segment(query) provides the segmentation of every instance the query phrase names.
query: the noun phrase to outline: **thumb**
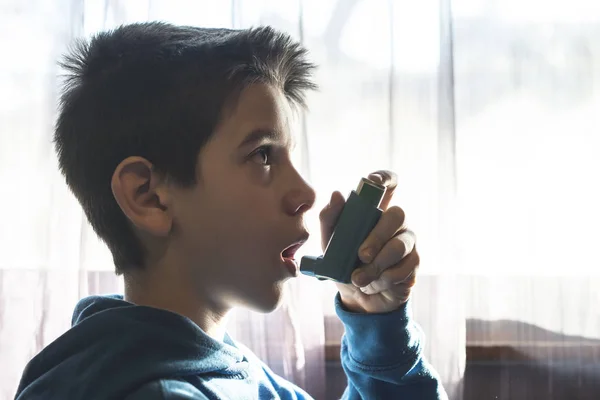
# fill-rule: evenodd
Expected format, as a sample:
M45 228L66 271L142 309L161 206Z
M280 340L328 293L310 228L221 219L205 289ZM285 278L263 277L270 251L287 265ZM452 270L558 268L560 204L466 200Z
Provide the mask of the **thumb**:
M338 191L333 191L330 201L322 210L319 215L321 227L321 242L323 251L325 251L333 232L338 219L345 204L345 197Z
M369 264L356 269L355 269L353 273L351 278L354 285L360 287L364 287L368 285L372 282L378 279L381 271L373 264Z

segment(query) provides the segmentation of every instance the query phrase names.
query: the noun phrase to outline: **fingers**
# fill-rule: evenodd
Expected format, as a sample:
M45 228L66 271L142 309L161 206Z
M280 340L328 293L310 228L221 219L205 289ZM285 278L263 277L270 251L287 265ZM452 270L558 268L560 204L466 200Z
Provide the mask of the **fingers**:
M398 285L394 290L390 290L381 292L381 296L385 298L390 302L397 304L402 304L408 301L413 288L402 285Z
M413 252L416 240L415 235L411 230L405 230L391 239L381 250L371 264L373 269L380 274L385 270L396 264Z
M384 246L397 232L403 228L405 220L405 213L400 207L394 206L388 209L384 212L376 225L367 237L361 246L358 255L362 262L366 264L371 263Z
M371 295L386 292L390 295L398 294L399 296L403 296L416 284L416 275L420 262L419 253L415 250L406 257L398 264L384 271L379 278L364 287L359 288L364 294Z
M338 191L332 192L332 195L329 204L326 205L319 214L321 230L321 242L323 251L325 250L333 232L338 219L345 204L345 197Z
M380 170L370 174L367 178L371 180L386 187L386 191L382 200L379 207L383 210L387 209L395 191L397 186L397 176L394 172L387 170Z
M360 287L366 286L373 281L378 279L387 269L394 266L413 253L415 247L416 239L414 233L409 230L405 230L390 239L380 251L372 262L367 265L356 270L353 274L352 279L354 284Z

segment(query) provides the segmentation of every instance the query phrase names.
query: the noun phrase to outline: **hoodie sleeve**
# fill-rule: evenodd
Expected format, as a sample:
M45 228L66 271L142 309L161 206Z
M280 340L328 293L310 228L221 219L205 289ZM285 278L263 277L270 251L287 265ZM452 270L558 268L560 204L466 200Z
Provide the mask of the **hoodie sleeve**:
M410 307L410 300L397 310L388 313L374 314L362 314L350 312L344 308L338 292L335 299L336 313L345 326L345 333L342 338L341 349L341 362L348 380L348 385L343 395L342 400L377 399L433 400L447 400L448 398L435 371L423 358L423 332L412 318Z
M207 397L191 384L187 382L178 380L157 380L148 383L142 386L133 393L127 396L124 400L209 400Z

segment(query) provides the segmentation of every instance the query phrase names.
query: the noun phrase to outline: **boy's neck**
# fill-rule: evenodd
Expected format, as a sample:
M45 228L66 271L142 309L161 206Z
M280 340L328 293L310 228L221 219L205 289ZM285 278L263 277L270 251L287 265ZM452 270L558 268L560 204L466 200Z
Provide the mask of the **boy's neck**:
M190 280L179 279L170 274L166 274L158 272L168 270L163 268L148 268L138 272L125 274L124 299L133 304L167 310L184 316L190 319L208 335L216 340L223 341L225 334L229 310L220 310L206 299L202 299L189 284Z

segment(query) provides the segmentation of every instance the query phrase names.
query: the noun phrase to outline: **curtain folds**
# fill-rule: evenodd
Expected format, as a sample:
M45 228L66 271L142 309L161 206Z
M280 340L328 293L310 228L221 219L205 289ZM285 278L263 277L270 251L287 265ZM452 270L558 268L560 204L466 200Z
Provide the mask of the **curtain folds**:
M397 171L400 182L394 203L405 209L410 227L417 233L423 277L415 289L413 305L416 318L426 332L426 355L439 373L452 399L462 399L467 345L516 344L527 349L529 356L549 365L565 356L538 344L549 339L585 350L600 338L599 291L600 192L596 185L600 164L600 85L600 11L593 1L574 0L562 5L531 0L512 1L480 0L236 0L215 2L211 0L4 0L0 7L0 43L6 58L0 67L0 205L5 212L0 232L0 399L12 399L25 362L70 326L70 313L78 299L90 294L122 291L122 282L114 275L111 256L95 236L57 170L51 140L60 80L57 60L74 38L133 21L163 20L175 23L238 28L268 24L291 34L305 44L320 67L315 74L322 90L309 96L310 111L298 121L299 145L295 160L318 193L317 204L309 214L308 228L319 233L317 215L334 189L347 193L369 172L383 168ZM268 316L238 309L229 325L232 334L256 352L274 371L304 387L317 399L327 398L325 345L340 338L341 328L324 323L333 313L334 286L301 277L290 284L283 307ZM597 359L580 356L575 379L584 382ZM320 253L316 234L298 255Z

